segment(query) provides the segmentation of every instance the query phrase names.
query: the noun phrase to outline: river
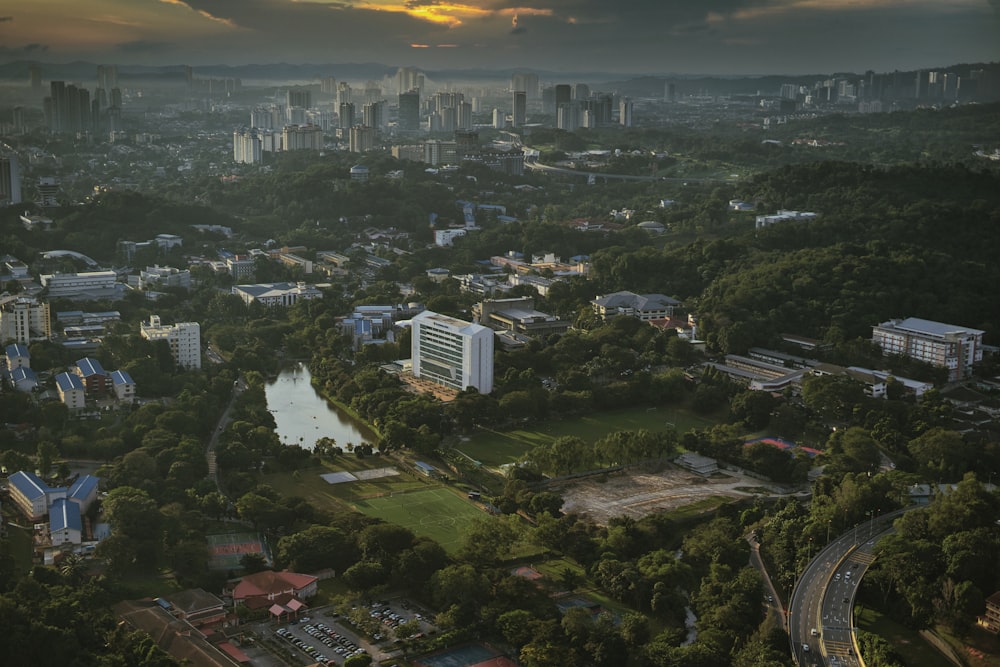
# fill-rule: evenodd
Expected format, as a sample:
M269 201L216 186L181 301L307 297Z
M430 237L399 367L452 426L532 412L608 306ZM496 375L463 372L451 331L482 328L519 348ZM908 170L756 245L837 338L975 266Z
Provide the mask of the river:
M265 388L268 410L273 414L276 424L276 432L281 442L288 444L298 444L307 449L312 449L317 439L326 436L334 439L339 447L345 448L348 443L358 444L367 443L374 445L377 441L377 437L368 426L343 413L317 393L311 383L311 375L305 364L297 363L283 369L275 380L268 382Z

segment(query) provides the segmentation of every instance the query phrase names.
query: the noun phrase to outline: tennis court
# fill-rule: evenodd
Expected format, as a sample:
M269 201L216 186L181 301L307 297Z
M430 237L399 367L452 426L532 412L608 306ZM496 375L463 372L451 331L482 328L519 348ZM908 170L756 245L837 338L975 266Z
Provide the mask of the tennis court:
M244 555L253 553L263 555L267 561L271 563L271 556L259 533L232 533L228 534L207 535L209 554L209 568L215 570L241 570L240 560Z
M410 529L417 535L431 537L450 553L461 546L465 527L475 518L487 515L481 506L444 488L432 488L420 491L401 493L392 493L378 497L355 501L353 506L361 512Z
M496 651L486 646L479 644L468 644L425 656L416 660L415 664L425 667L516 667L516 663L501 655Z

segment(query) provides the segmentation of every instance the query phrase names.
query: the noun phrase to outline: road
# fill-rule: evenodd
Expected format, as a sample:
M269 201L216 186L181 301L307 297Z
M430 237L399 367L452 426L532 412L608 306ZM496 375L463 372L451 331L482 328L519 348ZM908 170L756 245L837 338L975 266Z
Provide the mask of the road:
M215 459L215 449L218 443L218 437L224 430L231 420L231 412L236 399L247 387L245 381L242 376L235 381L233 391L229 402L209 440L206 450L206 458L209 475L220 492L224 494L219 482L217 474L217 467Z
M893 531L891 522L912 506L864 522L833 540L808 564L796 584L789 606L788 628L792 653L797 665L831 665L837 667L851 667L859 664L854 649L853 604L859 582L874 559L874 549L879 539Z

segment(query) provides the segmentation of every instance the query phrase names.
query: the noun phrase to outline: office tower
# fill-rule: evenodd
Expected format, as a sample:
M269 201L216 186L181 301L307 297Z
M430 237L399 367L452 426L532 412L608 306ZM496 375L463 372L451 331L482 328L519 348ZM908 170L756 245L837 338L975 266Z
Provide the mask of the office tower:
M260 163L262 160L262 150L263 150L261 138L256 130L252 128L240 128L234 131L233 139L234 159L237 164L249 164Z
M60 184L59 180L54 177L40 177L37 183L36 188L38 195L37 203L42 206L56 206L59 204L58 199Z
M109 90L118 86L118 71L116 65L99 65L97 68L97 87Z
M503 129L506 125L506 115L504 111L498 108L494 108L492 114L492 125L494 129Z
M23 106L15 106L12 111L12 119L13 129L15 133L23 133L26 129L25 111Z
M10 156L0 157L0 205L5 206L20 204L22 200L20 167L16 156Z
M283 128L282 133L282 138L283 150L287 151L296 150L320 150L323 146L322 131L320 127L316 125L288 125Z
M339 106L339 129L348 129L355 125L355 107L353 103L341 103Z
M332 95L336 95L337 89L337 82L335 77L330 76L321 78L320 83L320 92L323 94Z
M420 112L420 93L418 89L412 89L399 95L399 112L398 126L401 132L414 132L419 130Z
M424 311L411 319L412 340L411 349L413 376L460 391L472 386L482 394L488 394L493 390L494 348L494 332L487 327L428 311Z
M948 382L956 382L971 377L974 364L982 360L984 331L910 317L904 320L889 320L873 327L872 342L880 347L884 355L891 356L901 355L922 361L934 366L948 369Z
M384 102L378 101L366 103L363 108L362 120L364 125L380 132L385 126L385 106Z
M633 126L633 102L626 97L619 102L619 123L624 127L629 128Z
M526 93L526 99L530 100L534 100L538 99L539 93L539 82L538 75L533 73L517 72L512 75L510 91L522 91Z
M353 94L351 86L345 82L339 82L337 89L337 98L336 102L339 108L340 105L353 102Z
M469 102L460 102L457 109L457 114L456 129L463 130L472 130L472 104Z
M352 126L349 131L349 152L368 152L374 150L376 146L377 135L375 127L363 126Z
M296 107L304 109L311 108L311 90L304 88L289 88L286 92L286 107Z
M555 86L555 106L557 110L561 105L570 103L572 98L572 89L570 85L566 84L559 84Z
M364 103L373 103L381 101L383 99L381 87L375 81L368 81L364 90Z
M419 91L423 88L424 78L416 68L408 67L402 67L397 71L396 80L396 88L397 92L410 91L415 89Z
M574 102L566 102L558 106L557 111L557 120L556 127L563 130L572 131L580 127L580 105Z
M577 83L574 88L574 99L578 101L586 100L590 98L590 89L588 85L583 83Z
M168 342L173 359L178 366L187 369L201 369L200 325L195 322L183 322L172 325L162 325L158 315L152 315L148 324L146 322L141 323L140 331L143 338L152 341L164 340Z
M612 118L613 96L609 94L597 94L593 102L593 108L597 125L606 125L612 123Z
M526 118L526 93L523 91L514 91L512 94L512 127L516 128L520 128L524 125Z
M39 65L29 65L29 84L33 93L37 94L41 92L42 88L42 71Z

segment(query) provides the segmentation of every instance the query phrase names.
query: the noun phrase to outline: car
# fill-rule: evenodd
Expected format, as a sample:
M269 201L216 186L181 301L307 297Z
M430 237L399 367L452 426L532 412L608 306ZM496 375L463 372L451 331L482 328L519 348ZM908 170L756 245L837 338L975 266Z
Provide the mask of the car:
M817 628L812 628L810 632L811 635L815 637L817 637L819 636L819 632Z
M842 601L845 604L849 604L849 598L844 597Z
M803 642L802 646L802 650L805 654L806 653L810 652L810 648L809 644Z

